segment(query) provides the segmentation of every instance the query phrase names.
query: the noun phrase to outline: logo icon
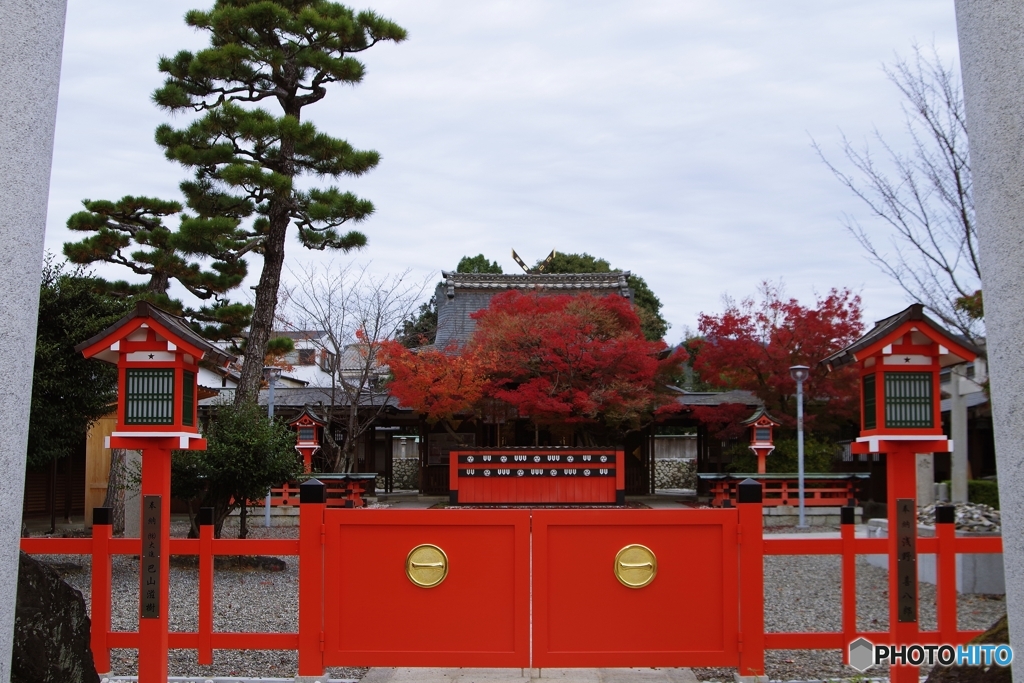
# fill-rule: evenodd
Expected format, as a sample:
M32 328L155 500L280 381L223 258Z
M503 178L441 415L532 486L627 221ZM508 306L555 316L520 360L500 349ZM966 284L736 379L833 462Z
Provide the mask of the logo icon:
M873 644L862 637L850 643L849 648L849 663L851 667L861 673L866 671L873 666Z

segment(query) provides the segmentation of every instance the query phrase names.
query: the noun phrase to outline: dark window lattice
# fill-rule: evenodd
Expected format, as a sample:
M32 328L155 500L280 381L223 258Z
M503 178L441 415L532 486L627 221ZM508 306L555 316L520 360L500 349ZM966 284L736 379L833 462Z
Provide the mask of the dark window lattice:
M314 427L300 427L298 430L298 439L301 441L314 441Z
M932 373L924 372L886 372L885 377L885 423L887 428L929 428L933 427Z
M174 382L174 369L126 369L126 407L125 424L173 424Z
M863 415L864 429L875 429L877 425L876 414L876 383L874 374L870 374L863 377Z
M194 401L195 379L195 373L188 371L184 371L183 376L182 409L182 425L194 426Z
M765 442L770 440L771 436L771 429L767 427L756 427L755 430L755 440L759 442Z

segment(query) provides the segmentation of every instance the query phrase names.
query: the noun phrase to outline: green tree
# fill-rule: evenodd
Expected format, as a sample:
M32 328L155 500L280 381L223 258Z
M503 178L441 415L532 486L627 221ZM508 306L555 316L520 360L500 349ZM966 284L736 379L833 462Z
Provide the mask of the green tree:
M74 231L91 233L80 241L64 243L63 252L71 262L82 265L104 262L122 266L149 279L140 283L99 280L102 289L110 295L144 299L193 321L198 331L212 339L236 338L248 325L252 310L252 306L228 302L225 294L240 285L247 273L243 240L237 234L238 219L221 217L218 222L224 227L213 240L200 241L195 235L203 232L204 221L183 213L181 203L146 197L126 196L116 202L104 200L83 200L85 210L74 214L67 221L68 228ZM189 293L206 304L197 309L190 309L167 293L174 280ZM176 231L164 223L165 219L180 215L180 226ZM213 262L206 268L202 262L204 258Z
M481 273L502 274L503 271L500 265L495 261L489 261L482 253L472 257L464 256L459 262L456 269L456 273Z
M112 365L86 359L74 350L75 345L102 331L130 310L133 302L108 296L99 291L98 282L79 268L69 270L47 254L42 271L27 454L28 466L38 467L69 455L84 439L90 424L109 411L117 399L117 368Z
M645 338L651 341L661 340L668 330L669 325L660 312L662 305L659 299L640 276L631 273L627 281L633 292L633 299L641 319L641 325ZM571 254L556 253L545 268L544 273L599 273L616 272L607 260L594 257L587 253ZM540 266L543 261L539 261L536 265Z
M209 33L210 46L196 52L183 51L160 60L159 68L168 78L153 96L155 103L173 113L198 112L200 116L181 129L162 124L155 134L167 157L194 171L194 180L181 185L189 206L197 215L192 236L197 247L238 229L220 219L226 216L244 223L245 249L263 256L246 354L236 394L236 402L256 400L266 348L274 322L288 230L294 225L299 241L309 249L345 251L365 245L366 237L357 231L341 232L344 224L362 221L374 211L372 203L335 187L299 189L295 183L304 176L335 178L361 175L378 165L378 152L356 150L344 140L329 136L301 117L305 108L325 98L329 83L361 83L366 69L354 56L382 41L400 42L406 38L406 30L370 11L356 12L328 0L217 0L210 11L192 10L185 15L186 24ZM276 113L260 105L277 102Z
M832 471L838 447L834 442L811 435L805 439L805 472L827 473ZM794 437L775 439L775 449L766 459L766 470L770 473L795 473L798 469L798 444ZM728 450L735 457L727 468L730 472L745 473L757 472L757 458L746 444L737 444Z
M238 405L224 404L216 407L212 416L205 424L203 432L208 441L207 451L175 451L172 458L172 492L175 497L193 502L200 500L198 507L213 507L215 536L220 537L224 520L235 509L242 509L239 538L247 537L246 509L242 502L262 498L269 488L295 478L302 469L295 450L295 434L282 422L268 419L266 412L254 403L248 402ZM196 536L195 510L190 505L191 535Z

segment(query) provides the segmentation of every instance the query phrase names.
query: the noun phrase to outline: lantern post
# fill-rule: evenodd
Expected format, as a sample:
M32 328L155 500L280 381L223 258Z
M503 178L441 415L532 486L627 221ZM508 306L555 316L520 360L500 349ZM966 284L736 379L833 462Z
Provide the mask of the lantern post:
M943 368L975 360L980 350L965 340L952 335L925 314L923 304L914 304L903 311L878 322L869 332L849 346L820 362L830 371L855 363L860 375L861 425L860 435L850 447L854 454L886 454L890 621L893 645L919 643L916 534L917 484L916 453L952 452L953 444L942 432L940 399L940 373ZM898 665L890 668L891 682L896 683L918 682L918 667Z
M796 382L797 396L797 430L798 464L799 528L806 528L805 513L804 452L804 427L803 404L803 383L809 376L809 366L797 365L789 367L791 376Z
M206 441L198 432L198 364L202 360L225 366L235 359L192 331L185 321L145 302L139 302L133 312L75 348L87 358L95 358L118 365L118 400L116 429L105 441L105 447L142 451L141 504L139 639L138 683L165 683L167 679L168 642L171 450L206 450Z
M303 459L304 472L310 473L312 469L311 464L311 458L320 448L320 436L327 423L311 411L308 406L296 417L289 424L297 433L296 449Z

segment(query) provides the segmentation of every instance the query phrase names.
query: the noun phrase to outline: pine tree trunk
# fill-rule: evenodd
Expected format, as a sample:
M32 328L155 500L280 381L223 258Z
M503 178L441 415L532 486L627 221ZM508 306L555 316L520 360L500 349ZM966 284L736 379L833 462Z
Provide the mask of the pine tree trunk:
M263 267L257 287L254 308L246 350L235 397L235 406L257 401L268 343L273 329L284 258L287 233L290 222L289 208L292 202L291 190L282 192L271 200L267 216L268 227L263 247ZM281 141L280 157L283 161L281 169L274 169L292 179L295 174L291 160L294 156L294 141L286 138Z
M126 476L125 469L126 453L124 449L112 449L110 471L108 477L107 489L103 506L112 509L112 530L115 535L123 534L125 527L125 484Z

